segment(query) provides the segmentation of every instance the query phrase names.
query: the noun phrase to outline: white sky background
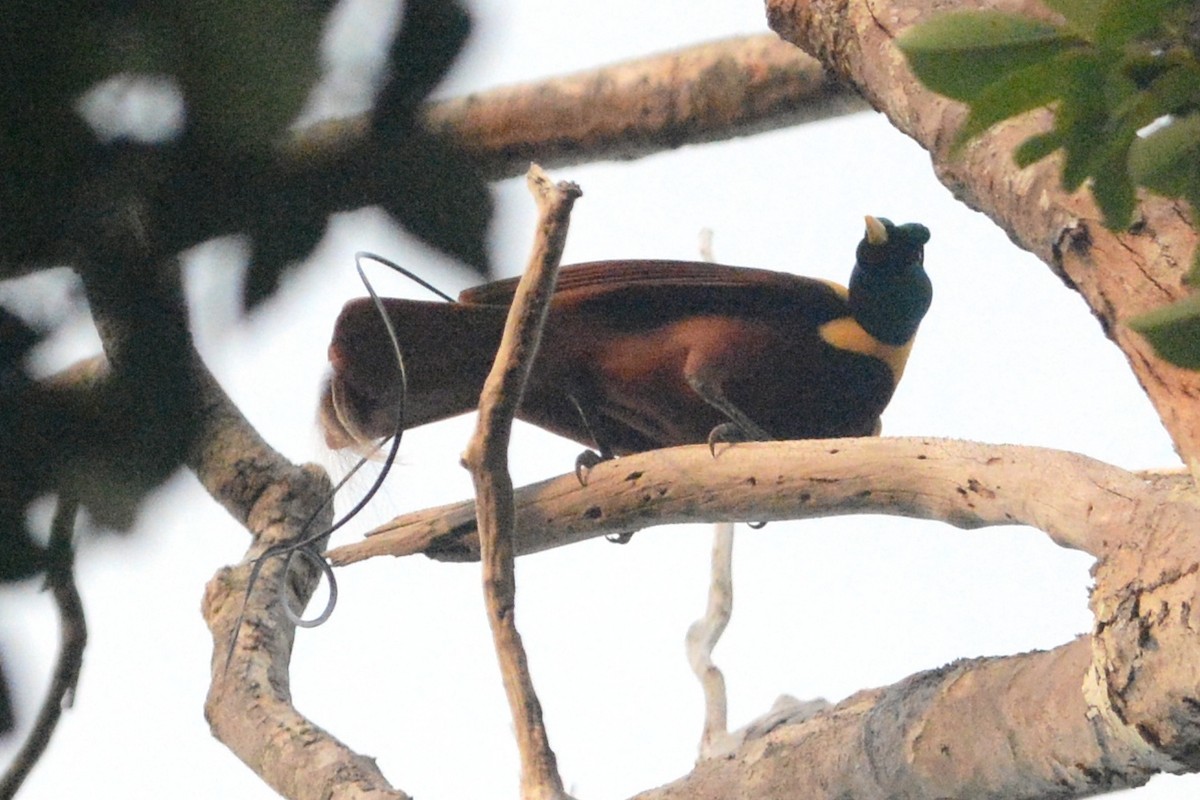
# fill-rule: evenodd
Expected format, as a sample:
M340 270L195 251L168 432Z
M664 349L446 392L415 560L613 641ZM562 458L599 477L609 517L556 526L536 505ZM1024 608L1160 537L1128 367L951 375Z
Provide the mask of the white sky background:
M957 203L934 178L927 155L876 114L860 115L624 163L555 170L552 177L577 181L585 192L575 209L564 263L623 257L696 258L700 228L711 227L718 261L847 280L865 213L928 224L933 233L926 259L936 294L898 394L884 417L884 434L953 437L1071 449L1128 468L1176 465L1168 438L1117 349L1108 343L1082 301L982 216ZM1039 532L1016 527L965 531L921 521L862 516L769 525L759 532L740 526L734 554L734 618L716 656L728 680L731 724L742 726L783 693L832 700L961 658L1054 647L1089 629L1087 556L1058 548ZM20 797L38 800L76 796L269 798L276 795L211 737L202 714L212 642L198 611L204 584L220 566L241 559L248 536L184 473L148 504L135 535L84 540L79 570L91 635L78 697ZM702 717L701 696L681 649L685 630L705 607L711 534L705 526L647 529L623 547L596 540L518 561L518 618L565 782L580 798L620 798L684 775L694 762ZM340 570L340 606L327 626L298 634L292 691L299 709L359 751L375 757L393 784L421 798L516 797L518 784L515 746L482 605L478 565L445 565L419 558L378 560ZM323 449L314 419L332 322L345 299L362 294L351 260L356 249L375 250L458 292L470 279L366 210L338 218L315 256L261 312L238 322L229 283L244 252L234 241L200 247L189 270L197 337L213 371L262 434L294 461L315 460L340 473L346 464ZM476 35L446 94L571 71L719 37L767 30L760 2L577 3L476 1ZM338 537L342 543L398 512L469 497L470 480L457 461L474 421L467 417L408 433L389 484L367 517ZM27 725L45 688L58 634L50 600L31 584L1 589L0 643ZM492 241L497 271L515 275L524 265L536 215L522 178L497 185ZM569 471L580 446L520 425L511 458L517 484ZM1195 796L1200 778L1158 778L1135 796L1148 799ZM377 12L344 31L351 55L365 53L384 26ZM71 359L95 349L77 330L47 349L47 358ZM421 297L419 289L380 269L371 274L381 292ZM5 763L16 741L0 743Z

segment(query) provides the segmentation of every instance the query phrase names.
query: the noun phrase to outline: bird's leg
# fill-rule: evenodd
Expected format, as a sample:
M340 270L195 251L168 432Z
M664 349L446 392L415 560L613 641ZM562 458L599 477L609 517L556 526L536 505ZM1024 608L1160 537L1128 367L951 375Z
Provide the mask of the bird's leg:
M575 472L577 479L581 485L586 485L586 478L591 469L598 464L615 457L609 445L598 436L590 417L577 397L573 394L567 394L569 399L578 413L584 429L588 435L596 444L599 452L589 449L583 451L575 459Z
M575 395L568 393L568 397L577 410L584 428L588 435L597 445L599 452L589 449L585 450L576 457L575 466L575 474L581 486L586 486L588 474L593 467L602 462L614 459L615 455L607 442L598 435L591 419L581 403ZM636 531L627 531L609 535L605 537L608 542L619 544L627 544Z
M729 418L730 422L717 425L710 433L708 439L710 451L714 450L716 444L720 442L755 441L771 441L773 437L749 418L746 414L725 396L718 384L706 380L700 375L693 373L686 376L689 385L703 400Z

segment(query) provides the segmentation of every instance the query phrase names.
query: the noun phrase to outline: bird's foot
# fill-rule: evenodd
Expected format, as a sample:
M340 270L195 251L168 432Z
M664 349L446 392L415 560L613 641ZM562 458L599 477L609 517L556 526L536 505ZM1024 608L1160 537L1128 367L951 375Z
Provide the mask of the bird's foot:
M742 426L734 422L725 422L717 425L711 430L707 440L711 455L715 458L717 454L716 450L717 444L734 444L758 439L759 437L748 433Z
M587 478L592 468L599 464L614 458L611 454L607 455L589 449L582 452L575 458L575 474L581 486L587 486Z

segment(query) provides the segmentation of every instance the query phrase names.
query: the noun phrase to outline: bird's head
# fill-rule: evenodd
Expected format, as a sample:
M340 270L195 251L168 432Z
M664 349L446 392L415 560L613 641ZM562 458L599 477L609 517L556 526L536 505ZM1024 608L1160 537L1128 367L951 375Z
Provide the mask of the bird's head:
M857 248L857 258L849 286L849 301L852 315L868 333L885 344L902 345L911 340L930 305L933 289L923 267L924 245L931 238L928 228L918 223L895 225L889 219L866 216L866 234Z

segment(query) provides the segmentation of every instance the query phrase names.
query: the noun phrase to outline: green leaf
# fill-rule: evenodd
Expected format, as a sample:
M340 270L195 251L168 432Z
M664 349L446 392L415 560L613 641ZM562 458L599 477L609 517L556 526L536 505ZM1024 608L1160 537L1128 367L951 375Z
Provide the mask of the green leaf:
M1014 154L1014 161L1018 166L1023 168L1042 159L1062 147L1064 139L1060 131L1056 129L1044 133L1031 136L1018 146Z
M1091 170L1093 176L1092 195L1104 216L1104 225L1111 230L1124 230L1129 227L1136 204L1136 194L1128 169L1128 150L1134 137L1131 131L1128 135L1118 135L1110 139L1101 150Z
M1200 113L1194 113L1181 119L1177 119L1151 134L1134 142L1129 153L1129 168L1131 176L1136 183L1156 193L1169 197L1178 197L1187 195L1197 183L1200 168Z
M1174 65L1161 72L1117 108L1116 115L1129 120L1129 124L1137 131L1159 118L1188 111L1200 107L1200 65L1193 61Z
M252 244L251 260L247 266L243 288L243 306L250 310L274 294L286 273L309 256L323 237L327 222L327 216L317 203L298 202L300 198L287 198L277 194L263 195L256 217L249 228Z
M1046 5L1063 16L1072 30L1084 37L1090 39L1094 36L1096 26L1099 19L1104 0L1045 0Z
M897 42L919 79L932 90L957 100L971 101L990 85L1010 74L1031 65L1047 61L1058 54L1082 44L1083 40L1064 28L1013 14L985 10L952 12L937 16L905 32Z
M1127 325L1145 337L1160 357L1175 365L1200 371L1200 295L1194 294L1183 300L1129 320Z
M1048 61L1032 65L1003 77L983 90L970 105L970 114L959 134L960 143L976 136L997 123L1031 109L1047 105L1058 99L1067 89L1067 75L1058 57Z
M1160 28L1164 15L1174 9L1187 5L1193 0L1105 0L1096 27L1095 38L1098 45L1107 48L1121 48L1137 39L1151 34Z

